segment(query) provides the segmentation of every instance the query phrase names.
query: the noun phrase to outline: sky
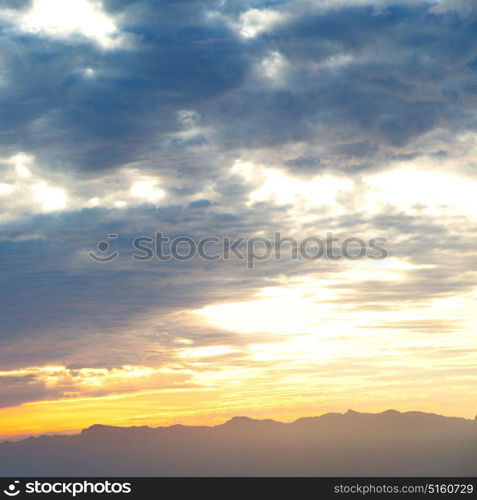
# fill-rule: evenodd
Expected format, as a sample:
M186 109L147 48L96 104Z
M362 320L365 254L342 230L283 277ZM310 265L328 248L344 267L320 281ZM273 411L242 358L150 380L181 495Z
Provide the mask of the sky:
M476 263L477 209L477 9L468 1L278 0L128 0L1 0L0 15L0 438L51 432L73 432L96 423L122 425L215 424L235 415L287 420L334 411L420 410L474 419L477 410ZM302 241L309 237L383 239L388 255L383 259L294 259L285 252L280 258L258 259L252 269L241 259L133 260L135 237L153 237L157 231L174 238L271 238L275 233ZM103 240L118 257L100 264L89 256Z

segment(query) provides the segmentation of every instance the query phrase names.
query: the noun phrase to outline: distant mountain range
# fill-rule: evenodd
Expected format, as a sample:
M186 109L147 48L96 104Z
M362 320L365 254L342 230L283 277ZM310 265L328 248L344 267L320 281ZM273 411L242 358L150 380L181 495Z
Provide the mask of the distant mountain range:
M212 427L175 425L168 427L133 427L125 428L94 425L77 435L32 437L19 442L5 442L0 444L0 475L5 476L435 476L477 476L477 421L417 412L402 413L392 410L378 414L358 413L350 410L344 414L331 413L318 417L302 418L292 423L283 423L272 420L256 420L245 417L235 417L223 424Z

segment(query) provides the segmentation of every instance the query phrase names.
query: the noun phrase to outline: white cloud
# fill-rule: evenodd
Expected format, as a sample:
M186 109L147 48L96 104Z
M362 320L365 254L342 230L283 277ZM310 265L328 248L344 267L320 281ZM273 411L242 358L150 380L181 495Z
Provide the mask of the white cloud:
M282 205L293 204L297 208L309 208L321 206L336 206L340 195L350 191L354 183L348 179L330 175L319 175L311 179L303 179L292 176L280 170L266 167L248 162L237 162L232 169L232 173L241 176L256 188L249 194L249 204L260 202L267 202Z
M52 187L45 183L41 182L33 186L34 199L39 203L44 212L50 212L65 209L67 204L67 197L64 190L56 187Z
M349 296L356 286L371 279L376 282L404 282L410 279L416 270L427 269L432 266L425 265L419 266L397 258L388 258L381 260L364 260L342 261L327 278L311 275L301 278L277 278L275 286L262 289L248 300L212 304L192 311L214 327L244 333L252 333L269 332L282 335L309 334L318 334L322 337L330 337L343 335L344 329L360 331L364 325L374 322L381 323L381 318L403 319L405 307L394 310L396 311L359 309ZM411 304L408 309L410 319L416 312L413 308L419 305Z
M6 162L14 166L17 175L24 178L31 177L31 170L30 170L34 160L33 156L24 153L20 153L6 160L8 161Z
M241 14L238 23L238 30L241 36L245 38L253 38L262 33L268 31L285 19L285 15L279 12L269 9L257 9L253 8Z
M199 347L194 347L183 349L178 352L178 358L206 358L224 355L234 353L235 351L232 347L224 345L211 345L213 346Z
M2 183L0 185L0 196L4 195L3 196L12 194L14 191L13 185Z
M29 214L36 213L47 213L70 208L70 200L65 186L61 185L60 179L52 175L47 175L35 165L34 157L24 153L20 153L2 161L10 167L3 174L3 182L0 186L0 208L2 215L0 221L5 222L19 219Z
M54 37L66 38L75 35L81 35L93 40L104 48L112 48L119 44L119 31L113 19L103 11L101 3L95 0L34 0L32 6L27 10L18 15L14 15L10 12L3 12L2 17L13 22L23 31Z
M272 87L277 89L285 87L286 82L286 76L290 69L290 65L285 57L277 51L271 51L261 62L259 68L259 76L265 77Z
M146 180L144 181L138 181L133 184L130 190L131 196L137 198L144 199L153 202L164 197L166 193L161 189L157 187L157 182L153 180Z
M365 177L366 195L366 209L371 211L382 210L387 206L393 206L406 212L426 213L434 215L440 214L445 216L458 214L473 217L477 214L477 181L445 171L438 171L427 166L416 165L412 164L404 164L393 169Z
M37 164L33 156L24 153L20 153L2 160L8 167L5 171L0 187L0 200L1 222L10 222L37 213L46 213L64 210L79 210L83 208L103 207L109 209L118 209L145 203L161 204L166 196L166 192L160 185L160 180L156 177L148 176L135 169L124 169L97 180L75 178L63 172L56 172ZM194 198L189 199L183 201L187 203Z

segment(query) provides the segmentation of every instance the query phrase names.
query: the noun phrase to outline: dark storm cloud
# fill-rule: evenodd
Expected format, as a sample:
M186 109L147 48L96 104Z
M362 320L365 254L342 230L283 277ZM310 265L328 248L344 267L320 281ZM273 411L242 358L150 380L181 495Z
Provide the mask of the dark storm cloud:
M50 395L48 390L45 384L33 375L26 375L22 376L0 376L0 408L16 406L26 402L41 400Z
M114 210L92 209L57 215L41 215L3 228L3 240L0 244L0 257L2 261L0 297L0 339L4 341L27 335L37 339L43 334L63 339L65 343L83 335L98 337L125 329L139 329L144 334L154 328L148 322L151 314L159 319L172 312L203 307L209 302L241 299L267 283L267 279L276 273L275 264L266 265L252 273L244 273L246 262L233 261L212 263L195 259L190 262L162 262L155 259L149 262L138 262L131 259L134 249L131 242L138 236L154 237L155 231L161 231L170 237L187 236L197 241L204 236L232 237L253 236L258 227L270 233L280 224L280 210L271 206L268 211L269 222L262 222L261 214L247 208L236 214L229 214L226 206L212 207L208 200L200 200L194 204L156 209L146 206L118 212ZM112 233L120 235L111 249L121 252L118 260L107 265L95 263L87 256L87 252L95 250L96 243ZM184 334L178 327L177 335Z
M163 135L177 129L174 111L189 108L229 91L241 83L246 65L246 59L238 41L228 28L217 24L203 25L203 6L197 4L183 8L165 5L168 14L172 9L183 22L174 24L170 16L149 15L150 6L138 20L141 34L133 39L134 49L103 50L87 40L74 42L47 37L39 39L38 35L16 34L4 26L0 44L6 68L7 87L2 94L0 103L8 126L0 139L8 151L25 150L36 154L53 167L68 167L80 170L99 169L123 165L131 161L137 161L154 151L154 143ZM98 72L89 76L87 70ZM134 33L134 25L129 33Z
M358 6L316 11L299 3L268 4L290 18L253 39L244 39L224 19L237 22L250 3L233 6L219 2L105 2L105 10L120 17L122 31L132 37L131 47L103 50L92 42L63 40L17 33L5 24L0 41L7 83L0 102L8 126L0 138L4 148L13 152L20 149L35 153L53 167L92 171L152 159L160 162L167 135L179 129L174 113L182 109L196 109L203 115L203 124L218 131L217 143L223 149L260 148L299 141L318 142L335 159L367 155L370 163L382 148L399 149L436 128L475 128L475 117L469 108L476 71L472 63L477 49L475 12L464 14L452 11L434 14L426 3L386 7ZM257 65L274 50L288 60L283 89L257 83L252 77ZM352 58L343 66L332 59L344 56ZM199 136L184 146L208 141ZM365 151L352 145L375 143ZM85 75L86 68L97 72L93 75Z
M414 141L439 128L445 128L450 135L465 129L475 129L476 121L467 87L475 78L468 65L476 55L477 45L475 11L464 16L456 12L432 14L428 5L415 6L390 7L379 10L373 7L351 7L295 16L289 23L282 24L275 30L247 42L259 59L271 51L276 51L284 57L288 64L283 71L283 84L277 90L273 85L251 86L234 93L216 109L216 118L227 125L221 128L223 140L231 140L243 147L257 148L299 141L315 142L339 163L339 159L363 155L364 150L358 151L350 145L373 143L366 151L369 163L382 158L381 150L398 151L409 146L413 152L419 152L422 144L411 145ZM233 110L228 121L222 119L226 109ZM341 63L340 57L349 57Z

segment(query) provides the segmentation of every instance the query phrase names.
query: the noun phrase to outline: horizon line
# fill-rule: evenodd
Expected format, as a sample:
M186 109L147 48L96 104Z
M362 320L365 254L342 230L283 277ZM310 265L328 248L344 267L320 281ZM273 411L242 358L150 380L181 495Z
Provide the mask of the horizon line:
M126 429L149 429L153 430L166 429L174 427L203 428L217 428L237 420L256 422L267 422L288 425L294 424L302 420L313 419L319 419L330 415L342 417L355 415L374 416L381 416L387 414L398 414L402 416L412 414L426 415L471 422L477 422L477 412L474 418L469 418L435 413L418 410L399 411L392 408L375 413L362 411L357 411L350 408L344 412L330 412L300 417L290 421L275 420L274 418L255 418L244 415L236 415L228 418L219 424L205 425L173 423L168 425L161 425L155 426L147 425L116 425L96 423L80 429L57 431L44 431L40 433L31 433L13 435L4 437L0 435L0 444L18 442L44 437L65 436L80 436L86 431L95 428Z

